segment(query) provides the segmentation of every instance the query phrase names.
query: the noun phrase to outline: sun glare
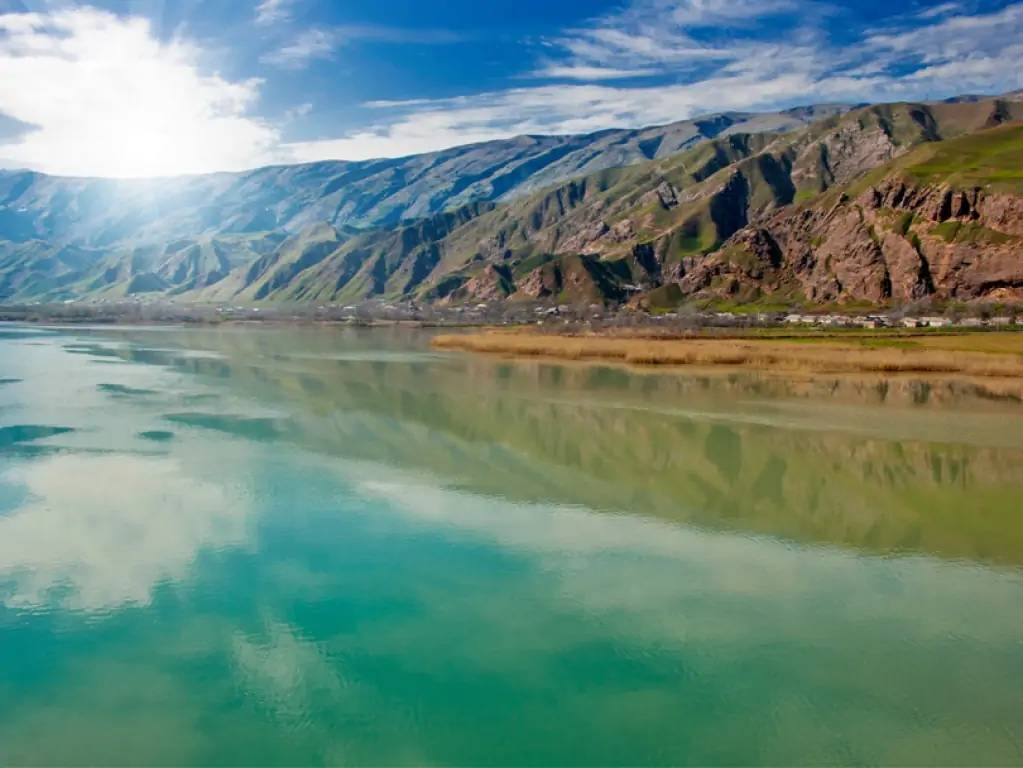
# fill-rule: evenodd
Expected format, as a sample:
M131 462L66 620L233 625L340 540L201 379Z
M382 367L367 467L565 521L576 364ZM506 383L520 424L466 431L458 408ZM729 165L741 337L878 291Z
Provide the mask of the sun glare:
M247 113L258 97L259 80L228 81L204 64L198 50L178 40L160 41L144 18L124 18L88 8L45 14L25 14L16 23L7 15L5 35L0 36L0 98L4 113L32 128L0 148L4 162L64 175L131 177L176 175L248 168L265 161L280 137L272 125Z
M154 125L146 114L127 114L112 127L107 147L96 144L90 149L98 156L105 156L104 164L107 168L107 176L126 178L173 175L198 171L204 167L199 149L191 144L188 137L174 130L172 126Z

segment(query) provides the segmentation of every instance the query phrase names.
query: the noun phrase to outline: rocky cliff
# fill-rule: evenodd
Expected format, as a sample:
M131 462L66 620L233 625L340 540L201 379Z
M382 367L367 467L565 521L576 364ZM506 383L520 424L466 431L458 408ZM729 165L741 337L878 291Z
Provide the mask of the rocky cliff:
M1011 124L920 148L902 160L882 167L882 171L808 205L788 207L738 231L720 249L677 275L682 293L712 295L748 301L765 296L820 302L903 303L932 296L941 299L1023 301L1023 124Z

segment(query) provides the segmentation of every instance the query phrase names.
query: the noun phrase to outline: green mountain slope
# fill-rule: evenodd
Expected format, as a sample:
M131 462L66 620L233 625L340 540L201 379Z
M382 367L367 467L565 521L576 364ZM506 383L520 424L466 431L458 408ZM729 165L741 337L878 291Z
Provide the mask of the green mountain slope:
M176 208L139 238L117 239L141 220L137 212L105 213L104 226L79 239L101 202L54 191L48 202L65 229L64 238L29 237L7 202L0 225L22 238L0 243L0 298L8 300L161 296L183 301L325 303L404 298L447 303L505 300L663 304L693 298L734 301L908 301L927 296L981 298L1017 296L1014 217L1022 167L1016 121L1023 119L1023 101L1012 98L979 98L937 103L899 103L832 111L817 121L780 134L777 116L764 118L757 133L735 132L736 126L756 123L722 119L713 127L682 126L586 136L588 161L576 164L626 162L528 191L567 167L547 153L488 166L486 196L508 198L500 202L478 199L419 218L367 229L344 223L372 213L389 222L383 201L406 200L402 215L423 208L412 199L429 191L432 207L458 200L480 180L483 145L390 162L387 186L376 188L383 166L362 164L360 175L312 202L279 181L324 172L323 168L264 169L247 175L203 177L203 184L220 187L207 208ZM217 232L168 238L164 231L177 221L201 222L205 215ZM966 191L974 196L921 213L921 199ZM282 197L274 206L263 206L271 171ZM228 217L215 201L220 193L241 199ZM515 186L493 186L492 181L519 173ZM184 181L163 195L193 195ZM459 172L425 173L458 160ZM503 142L501 152L519 149L528 140ZM281 220L281 205L288 209L287 227L265 225ZM7 200L22 198L23 190L7 189ZM557 137L564 149L581 137ZM897 194L892 179L915 192ZM633 163L637 150L653 158ZM912 224L926 216L934 227ZM991 272L969 266L998 264Z
M441 227L434 219L416 227L360 236L345 244L292 284L262 298L292 301L314 294L318 301L407 296L451 302L502 299L546 299L560 301L621 301L669 285L678 286L677 296L706 292L716 295L728 281L696 280L688 275L709 273L700 266L734 235L760 220L825 199L829 191L852 185L918 147L941 147L941 142L1023 114L1021 103L988 100L940 105L901 104L866 107L786 135L731 135L669 158L584 176L487 210L476 210ZM800 289L789 285L789 299L805 295Z
M267 167L241 173L222 173L190 177L128 181L52 177L37 173L0 171L0 239L16 241L35 239L89 247L105 247L115 243L158 244L175 239L277 230L292 234L318 222L363 228L384 227L428 216L478 200L506 200L579 174L670 156L706 140L736 132L784 132L847 109L841 105L823 105L768 114L726 113L636 130L607 130L586 135L524 136L406 157L353 162L335 161Z

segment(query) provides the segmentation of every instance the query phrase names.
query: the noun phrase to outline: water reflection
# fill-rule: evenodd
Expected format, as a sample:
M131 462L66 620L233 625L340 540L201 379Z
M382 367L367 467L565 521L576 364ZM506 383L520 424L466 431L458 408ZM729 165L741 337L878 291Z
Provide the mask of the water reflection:
M9 606L45 606L55 604L74 609L95 610L114 608L126 604L147 604L159 582L184 580L200 548L243 544L248 534L247 509L239 499L231 498L222 487L190 477L176 461L138 456L58 454L5 471L0 482L24 486L26 501L0 519L0 585L0 599Z
M0 388L3 419L14 448L39 445L45 453L0 452L0 666L0 729L0 762L220 764L541 764L1018 763L1023 582L1021 407L1008 392L957 381L784 379L736 374L642 374L606 367L515 363L431 353L419 334L256 329L71 330L34 347L0 337L0 359L23 383Z
M340 696L345 686L338 669L315 643L301 637L297 629L285 624L272 622L261 635L253 637L239 634L234 638L233 648L235 660L244 688L276 718L284 720L293 725L301 725L315 718L317 712Z
M224 408L166 412L165 421L260 440L282 440L329 455L419 469L472 492L527 502L578 503L589 508L648 515L734 531L852 547L869 552L912 552L1017 565L1023 563L1023 419L1014 395L1001 383L950 380L827 378L787 379L746 374L638 374L615 368L505 362L424 352L423 337L391 332L240 330L164 332L160 357L129 332L101 349L130 361L157 364L203 379L229 380L232 389L279 413L267 417L225 412Z
M14 425L0 427L0 452L19 447L26 443L31 443L57 435L65 434L74 431L72 427L65 427L41 425Z

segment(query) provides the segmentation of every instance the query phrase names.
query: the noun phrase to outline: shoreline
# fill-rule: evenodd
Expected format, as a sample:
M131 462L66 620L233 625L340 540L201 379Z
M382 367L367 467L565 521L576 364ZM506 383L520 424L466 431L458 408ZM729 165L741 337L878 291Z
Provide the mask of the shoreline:
M724 367L796 373L825 374L928 374L1010 379L1023 379L1023 333L1012 331L994 331L981 334L965 333L930 334L895 332L889 334L837 335L816 334L779 336L731 335L720 339L707 334L673 338L604 334L564 334L519 330L490 330L435 336L430 343L436 349L506 357L595 362L657 368L686 367Z

